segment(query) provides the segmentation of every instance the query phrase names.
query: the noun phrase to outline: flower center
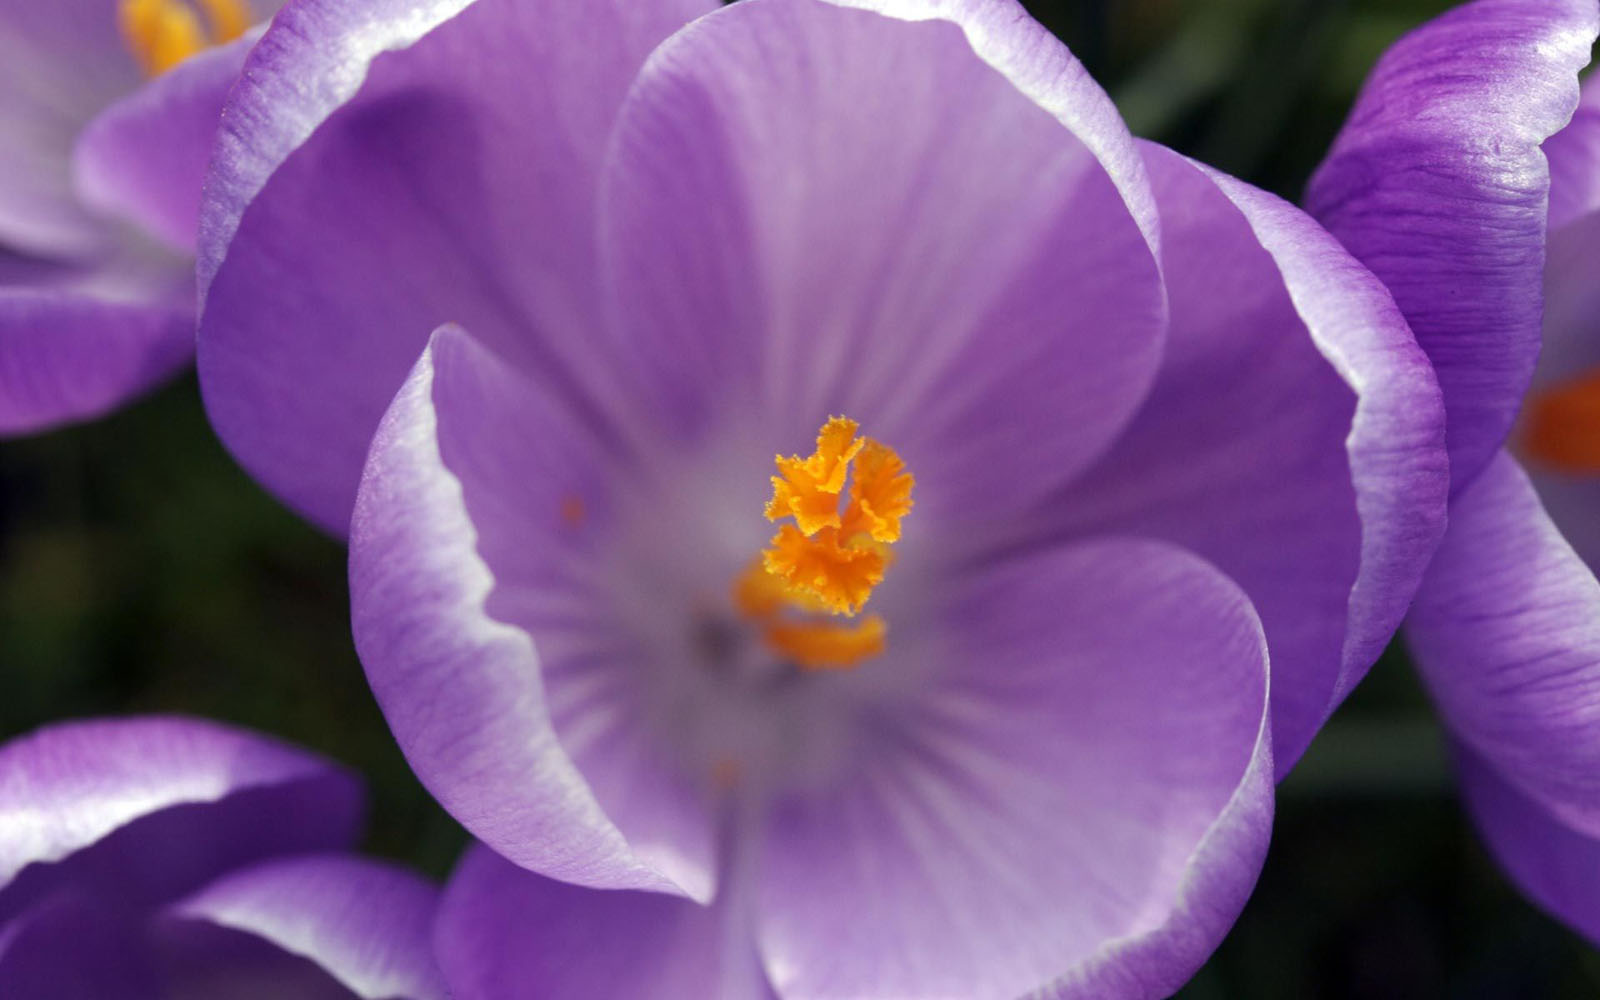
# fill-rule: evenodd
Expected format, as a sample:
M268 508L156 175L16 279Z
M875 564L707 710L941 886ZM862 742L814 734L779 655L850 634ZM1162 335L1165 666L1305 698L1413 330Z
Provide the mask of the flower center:
M1527 455L1554 469L1571 474L1600 474L1600 369L1538 391L1530 398L1524 422L1523 444Z
M821 428L814 453L804 458L777 456L772 498L764 510L769 521L783 522L767 547L735 582L734 599L741 612L758 625L770 650L806 670L849 669L884 650L888 626L878 614L849 623L837 619L857 616L893 560L890 546L901 537L901 520L911 511L914 479L893 449L858 434L859 425L846 417L833 417Z
M119 26L128 49L148 77L158 76L187 58L206 49L238 38L250 27L250 11L246 0L194 0L206 15L204 25L194 8L181 0L121 0L118 11Z

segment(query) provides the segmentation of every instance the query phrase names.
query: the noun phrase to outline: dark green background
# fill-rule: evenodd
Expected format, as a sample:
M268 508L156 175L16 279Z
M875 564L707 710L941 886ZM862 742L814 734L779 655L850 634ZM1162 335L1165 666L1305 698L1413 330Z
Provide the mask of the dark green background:
M237 469L211 435L191 376L108 420L0 445L0 737L20 733L51 719L105 713L183 711L247 724L323 751L364 771L373 791L370 849L445 874L465 837L417 785L383 726L348 639L344 550L280 508ZM1392 648L1281 788L1274 844L1257 892L1228 941L1182 996L1186 998L1600 998L1600 953L1520 899L1484 855L1458 805L1439 731L1401 649ZM1112 91L1133 129L1295 200L1378 53L1405 29L1450 5L1440 0L1127 0L1030 6Z

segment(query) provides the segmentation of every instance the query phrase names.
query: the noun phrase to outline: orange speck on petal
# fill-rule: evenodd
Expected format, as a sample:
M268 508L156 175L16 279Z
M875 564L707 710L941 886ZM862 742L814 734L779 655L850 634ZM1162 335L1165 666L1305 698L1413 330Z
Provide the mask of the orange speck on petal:
M575 494L566 494L560 502L560 518L567 526L575 528L582 524L586 515L586 509L581 497Z
M1523 449L1529 457L1558 471L1577 474L1600 474L1600 369L1536 392L1531 396L1524 421L1522 439Z

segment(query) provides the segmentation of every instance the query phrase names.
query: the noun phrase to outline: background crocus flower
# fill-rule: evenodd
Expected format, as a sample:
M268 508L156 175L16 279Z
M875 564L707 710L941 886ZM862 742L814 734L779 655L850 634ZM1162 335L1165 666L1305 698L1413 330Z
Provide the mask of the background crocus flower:
M171 374L192 358L194 325L193 261L201 184L224 98L239 70L248 42L240 37L253 20L270 15L279 4L270 0L206 0L191 6L187 0L5 0L0 5L0 137L6 152L0 172L0 433L27 432L102 413Z
M200 372L212 420L241 461L289 503L335 533L350 525L356 638L379 700L414 769L481 842L452 880L437 937L450 986L461 997L635 995L1162 996L1182 983L1223 935L1252 885L1268 836L1272 785L1393 632L1441 529L1446 477L1438 386L1387 293L1322 230L1288 205L1155 146L1138 146L1078 63L1014 4L753 0L707 14L694 4L487 0L382 7L318 0L288 7L255 50L230 104L206 203Z
M361 790L356 777L326 760L243 731L187 718L142 717L56 724L0 746L0 993L16 1000L110 1000L175 996L436 998L444 995L427 944L437 891L403 870L347 854L360 826Z
M1309 208L1388 284L1438 371L1445 394L1454 488L1447 534L1407 622L1409 644L1453 740L1467 804L1496 857L1528 894L1591 938L1600 941L1600 587L1594 576L1600 496L1592 486L1600 429L1593 367L1600 351L1595 294L1600 245L1600 129L1593 84L1578 114L1577 72L1588 60L1600 15L1594 0L1486 0L1454 10L1403 38L1382 59L1308 195ZM1526 456L1539 490L1503 447L1531 379L1535 388L1510 448ZM1546 351L1535 378L1542 323Z

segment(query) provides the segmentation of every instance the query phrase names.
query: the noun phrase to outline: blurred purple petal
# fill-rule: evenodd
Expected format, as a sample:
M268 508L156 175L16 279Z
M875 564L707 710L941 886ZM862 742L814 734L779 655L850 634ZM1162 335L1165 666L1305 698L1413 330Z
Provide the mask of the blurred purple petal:
M357 996L371 1000L402 997L408 1000L440 1000L447 995L431 949L433 919L439 895L436 887L410 872L377 862L344 855L313 855L267 860L225 875L167 909L167 920L201 922L253 935L288 953L311 960Z
M758 933L768 968L779 993L808 996L1014 996L1060 979L1060 996L1162 997L1191 977L1233 922L1264 858L1273 807L1265 637L1245 595L1209 565L1162 543L1111 539L1030 554L975 573L955 586L939 625L955 669L905 705L876 717L849 773L833 786L776 802L765 834Z
M89 122L77 139L72 167L79 195L85 204L110 216L132 221L176 251L192 257L196 247L201 188L212 151L225 98L239 74L253 36L193 56L114 103Z
M164 1000L160 977L146 950L141 923L133 913L87 895L65 892L48 897L9 921L0 921L0 995L10 1000Z
M1165 266L1173 322L1161 374L1144 409L1105 461L1085 475L1064 498L1061 515L1075 529L1136 531L1171 539L1211 559L1246 590L1260 614L1272 649L1274 754L1280 774L1292 766L1327 716L1359 680L1398 626L1443 527L1448 478L1442 450L1444 415L1430 368L1383 287L1309 218L1275 198L1148 144L1143 147L1163 214Z
M0 288L0 434L31 432L103 414L175 374L193 355L193 319L183 307L108 301L70 291Z
M185 718L142 717L61 723L12 740L0 752L0 922L46 893L77 884L103 898L145 904L168 900L241 863L277 853L344 847L354 841L361 815L361 789L353 775L321 758L245 731Z
M80 204L72 185L71 154L79 130L106 105L138 85L141 77L119 34L114 5L104 0L0 0L0 147L6 150L0 161L0 243L10 248L50 256L69 256L102 248L108 239L103 221Z
M442 901L435 940L440 962L455 1000L501 1000L522 994L537 982L540 996L554 1000L625 997L635 1000L677 1000L688 997L720 997L766 1000L774 995L754 967L754 951L721 906L710 907L664 894L576 887L527 872L480 845L472 846L452 876ZM749 990L733 989L733 984L753 976Z
M1593 0L1477 0L1432 20L1391 47L1371 75L1343 131L1307 191L1309 210L1387 284L1438 373L1446 403L1453 488L1460 489L1488 463L1507 435L1538 356L1549 175L1541 145L1569 122L1578 98L1577 72L1588 62L1600 19Z
M1550 170L1549 228L1552 232L1583 215L1600 210L1600 76L1592 72L1581 91L1580 103L1570 123L1543 144Z

